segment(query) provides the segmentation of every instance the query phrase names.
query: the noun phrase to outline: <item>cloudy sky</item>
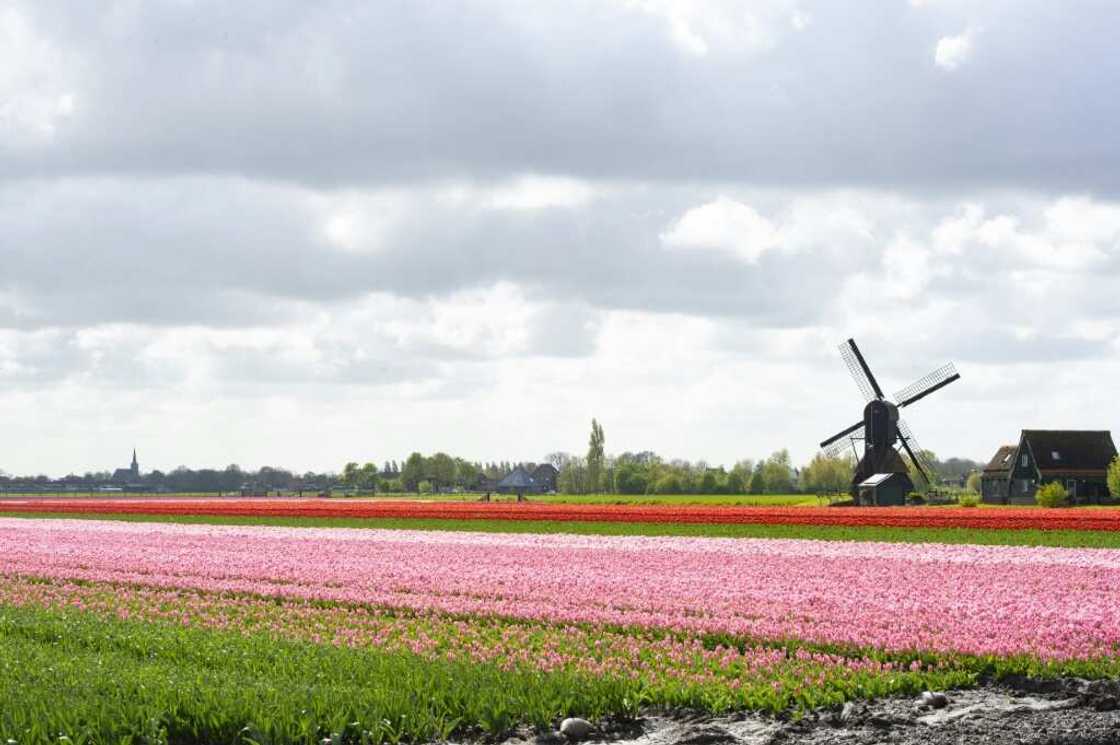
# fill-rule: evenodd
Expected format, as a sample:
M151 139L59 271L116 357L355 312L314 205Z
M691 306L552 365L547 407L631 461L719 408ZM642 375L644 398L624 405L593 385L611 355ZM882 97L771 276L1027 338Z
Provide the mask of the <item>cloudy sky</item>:
M123 465L135 444L144 468L277 464L301 470L441 450L479 459L537 460L552 450L584 450L592 415L603 421L609 452L651 449L668 456L728 463L784 447L805 460L819 440L859 418L861 400L835 348L853 335L889 392L952 359L964 379L907 413L923 445L943 456L985 458L1022 428L1120 428L1120 19L1111 0L886 0L865 5L805 0L659 0L276 2L0 0L0 470L58 475Z

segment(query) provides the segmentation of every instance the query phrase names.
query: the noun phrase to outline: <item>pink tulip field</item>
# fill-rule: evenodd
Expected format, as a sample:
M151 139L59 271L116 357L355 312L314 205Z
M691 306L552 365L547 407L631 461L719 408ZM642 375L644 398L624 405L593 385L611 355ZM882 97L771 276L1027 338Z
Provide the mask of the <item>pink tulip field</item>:
M130 639L136 634L203 634L225 645L264 639L355 655L376 654L413 665L463 665L500 676L532 675L533 685L559 685L558 680L599 681L629 707L645 703L682 704L717 710L739 707L782 709L966 683L979 676L1018 673L1118 674L1120 661L1120 550L795 540L467 532L179 524L68 519L0 518L0 633L8 612L69 624L95 618Z

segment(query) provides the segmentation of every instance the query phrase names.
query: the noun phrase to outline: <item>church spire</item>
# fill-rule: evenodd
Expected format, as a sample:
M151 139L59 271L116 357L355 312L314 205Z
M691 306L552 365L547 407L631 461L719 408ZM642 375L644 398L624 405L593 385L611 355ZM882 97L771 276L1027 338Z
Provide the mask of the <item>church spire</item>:
M131 468L132 473L135 477L139 475L139 465L137 457L136 449L134 448L132 457Z

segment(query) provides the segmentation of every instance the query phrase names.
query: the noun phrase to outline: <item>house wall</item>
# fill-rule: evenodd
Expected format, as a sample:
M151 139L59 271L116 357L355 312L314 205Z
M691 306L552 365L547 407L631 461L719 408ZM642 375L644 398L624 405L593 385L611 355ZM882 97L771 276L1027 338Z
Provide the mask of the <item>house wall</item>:
M992 475L982 475L981 480L981 497L983 502L993 504L1002 504L1006 503L1008 496L1009 482L1007 474L994 474Z
M1038 486L1038 472L1033 454L1025 442L1021 442L1011 469L1007 503L1014 504L1035 504L1035 496Z

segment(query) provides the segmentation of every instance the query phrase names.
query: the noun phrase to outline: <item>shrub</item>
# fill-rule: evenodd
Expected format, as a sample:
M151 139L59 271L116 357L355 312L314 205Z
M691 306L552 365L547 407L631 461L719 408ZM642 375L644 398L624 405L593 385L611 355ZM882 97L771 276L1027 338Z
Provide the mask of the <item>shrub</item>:
M431 481L423 480L418 483L417 489L419 493L426 494L431 494L433 490Z
M971 490L966 490L959 495L957 499L959 507L977 507L981 500L979 494Z
M1058 507L1065 506L1068 502L1068 493L1064 486L1058 482L1051 482L1041 486L1037 491L1035 497L1038 504L1044 507Z
M1113 498L1120 499L1120 455L1117 455L1109 465L1107 473L1107 483L1111 494Z
M918 491L911 491L907 496L906 500L908 504L915 505L923 505L926 501L925 497Z

